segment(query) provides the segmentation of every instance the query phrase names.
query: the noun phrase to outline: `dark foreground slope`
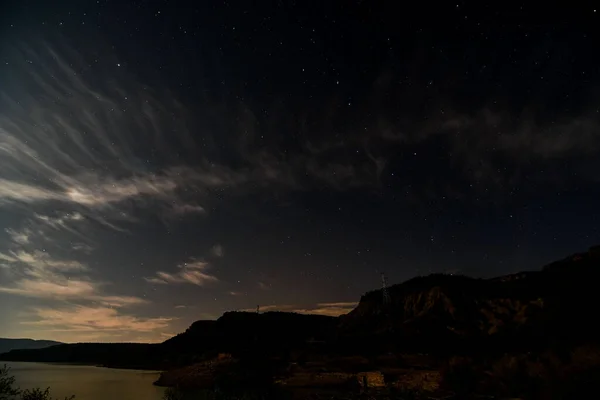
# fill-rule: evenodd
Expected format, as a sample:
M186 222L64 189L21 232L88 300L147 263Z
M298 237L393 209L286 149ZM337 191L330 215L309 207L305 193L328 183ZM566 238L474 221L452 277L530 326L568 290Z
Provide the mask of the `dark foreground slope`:
M239 356L250 356L257 348L263 356L282 356L293 349L302 347L310 340L327 340L335 328L338 319L331 317L278 312L269 312L261 314L241 312L228 312L216 321L196 321L184 332L160 344L121 343L117 344L87 343L67 344L39 350L15 350L0 355L0 360L83 363L125 368L148 369L165 369L190 364L213 356L219 353L226 352Z
M0 338L0 353L8 352L14 349L39 349L61 344L60 342L45 340L21 339L16 339Z
M594 311L600 304L596 289L600 276L600 250L593 248L587 252L571 256L547 266L540 271L524 272L487 280L451 275L433 275L415 278L389 288L390 302L385 302L381 290L366 293L352 312L339 318L272 312L262 314L235 312L228 312L216 321L197 321L184 332L160 344L91 344L63 345L41 350L17 350L1 355L0 360L29 361L81 362L123 367L159 369L192 364L215 356L219 353L230 353L237 357L256 357L258 351L261 357L287 358L291 354L305 353L329 355L374 355L392 352L408 354L423 353L440 356L472 354L492 356L509 352L527 352L548 349L559 350L596 342L600 336L600 324L596 324Z
M337 318L332 317L281 312L268 312L260 314L244 312L227 312L216 321L197 321L185 332L165 341L161 346L172 351L177 351L185 349L195 354L201 354L207 352L241 354L258 347L262 353L270 353L275 354L301 346L310 340L329 340L334 333L337 323Z

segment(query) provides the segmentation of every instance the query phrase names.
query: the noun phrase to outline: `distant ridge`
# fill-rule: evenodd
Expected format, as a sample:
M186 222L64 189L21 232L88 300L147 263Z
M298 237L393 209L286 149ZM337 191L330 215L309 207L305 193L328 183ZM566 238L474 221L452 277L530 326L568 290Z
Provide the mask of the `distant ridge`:
M54 341L46 340L42 340L24 339L20 338L18 339L0 338L0 354L3 353L8 352L14 349L39 349L46 348L51 346L63 344L64 343Z
M197 320L185 331L159 344L109 343L68 344L39 350L30 349L14 350L0 355L2 361L70 362L136 369L167 369L190 365L216 357L223 352L241 358L271 357L283 359L293 354L367 356L392 353L421 354L445 357L471 355L495 357L506 353L551 350L567 353L577 346L600 344L600 329L594 313L600 306L597 288L600 277L600 246L595 246L584 252L575 254L550 264L537 271L527 271L490 279L479 279L458 275L435 274L413 278L405 282L387 287L390 299L386 300L381 288L364 294L357 307L347 314L337 317L279 312L227 312L215 321Z

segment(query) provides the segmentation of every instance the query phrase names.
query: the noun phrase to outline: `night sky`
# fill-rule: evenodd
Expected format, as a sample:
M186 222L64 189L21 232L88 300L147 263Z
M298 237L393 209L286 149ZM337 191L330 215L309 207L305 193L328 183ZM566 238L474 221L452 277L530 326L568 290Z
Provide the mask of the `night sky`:
M380 287L380 272L386 272L390 284L438 271L486 277L542 267L546 263L600 243L600 62L598 58L600 15L594 6L572 1L557 8L489 2L430 4L369 1L60 1L20 1L0 4L0 336L73 341L161 341L183 330L194 320L217 318L227 310L282 310L337 315L352 308L364 292Z

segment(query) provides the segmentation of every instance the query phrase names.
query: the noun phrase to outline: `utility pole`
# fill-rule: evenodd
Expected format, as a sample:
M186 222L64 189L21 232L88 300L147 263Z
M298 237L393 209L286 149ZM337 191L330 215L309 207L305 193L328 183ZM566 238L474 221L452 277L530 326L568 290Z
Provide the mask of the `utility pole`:
M387 279L385 275L382 271L381 276L382 286L383 304L387 305L391 303L391 300L387 286Z
M382 272L381 275L382 290L383 302L383 306L382 308L385 315L384 319L387 320L385 323L389 334L393 334L394 330L394 321L392 316L391 297L388 289L387 282L386 274Z

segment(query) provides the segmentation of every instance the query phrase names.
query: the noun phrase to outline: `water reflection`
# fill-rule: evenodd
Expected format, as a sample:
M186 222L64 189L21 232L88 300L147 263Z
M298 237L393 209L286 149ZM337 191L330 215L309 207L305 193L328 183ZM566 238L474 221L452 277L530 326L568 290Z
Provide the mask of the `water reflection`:
M90 366L32 363L9 362L5 364L11 368L11 373L15 376L17 385L22 389L38 387L44 389L50 386L52 397L61 399L74 394L77 400L104 400L108 399L123 400L161 400L164 392L163 388L157 387L151 384L158 378L159 372L102 368Z

